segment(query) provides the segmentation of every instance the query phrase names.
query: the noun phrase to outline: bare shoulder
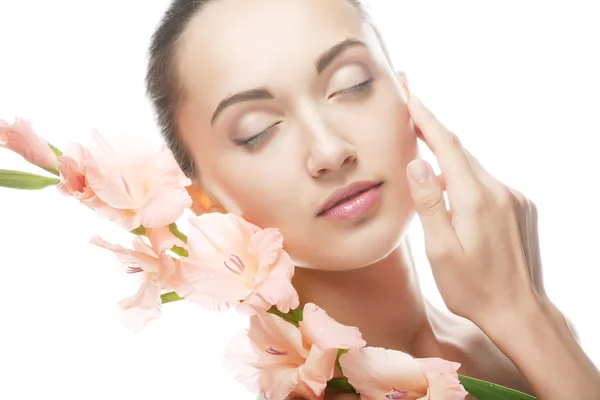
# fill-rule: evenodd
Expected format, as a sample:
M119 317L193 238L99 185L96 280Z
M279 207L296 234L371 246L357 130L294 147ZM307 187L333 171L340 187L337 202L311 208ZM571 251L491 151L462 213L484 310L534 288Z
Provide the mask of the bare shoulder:
M438 311L436 318L436 333L439 337L443 347L443 358L461 363L460 374L488 381L530 394L532 394L531 389L512 361L501 352L487 335L469 320L453 315L448 312Z

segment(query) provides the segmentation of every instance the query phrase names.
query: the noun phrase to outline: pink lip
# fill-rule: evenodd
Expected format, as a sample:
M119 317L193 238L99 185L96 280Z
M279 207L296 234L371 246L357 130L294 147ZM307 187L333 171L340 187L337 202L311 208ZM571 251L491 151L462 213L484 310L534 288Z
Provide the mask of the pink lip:
M358 181L337 190L327 199L317 216L329 219L349 219L356 218L364 214L373 208L381 198L381 189L382 182L368 181Z

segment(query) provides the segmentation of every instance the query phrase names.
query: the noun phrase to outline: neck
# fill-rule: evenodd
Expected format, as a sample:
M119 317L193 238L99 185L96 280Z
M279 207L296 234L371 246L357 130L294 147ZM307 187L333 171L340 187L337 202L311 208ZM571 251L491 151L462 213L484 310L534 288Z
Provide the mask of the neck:
M428 306L420 290L408 239L406 235L400 246L384 259L367 267L348 271L328 271L303 268L297 268L292 282L299 293L302 304L315 303L324 309L333 318L345 325L358 327L369 346L399 350L417 357L424 357L436 352L439 347L427 312Z

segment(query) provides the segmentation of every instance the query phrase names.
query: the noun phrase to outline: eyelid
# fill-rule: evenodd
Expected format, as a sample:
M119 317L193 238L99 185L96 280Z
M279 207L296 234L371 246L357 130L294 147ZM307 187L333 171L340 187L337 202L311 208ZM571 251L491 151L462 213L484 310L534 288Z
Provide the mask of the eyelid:
M369 88L373 82L375 77L371 76L369 78L358 84L350 87L348 88L342 89L335 92L328 96L328 98L331 98L341 94L346 94L364 90Z
M256 148L260 143L268 138L273 130L283 121L278 121L268 127L262 131L247 138L239 139L232 139L238 145L243 146L250 149Z

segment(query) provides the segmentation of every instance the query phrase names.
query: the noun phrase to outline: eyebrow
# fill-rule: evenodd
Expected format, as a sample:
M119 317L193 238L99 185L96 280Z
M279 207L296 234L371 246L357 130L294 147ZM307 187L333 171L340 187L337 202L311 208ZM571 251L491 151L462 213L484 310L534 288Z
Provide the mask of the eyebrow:
M264 87L249 90L238 93L228 97L220 102L213 113L211 120L211 126L217 118L226 108L238 103L255 100L274 99L275 97L269 89ZM315 66L317 74L321 74L333 61L349 48L356 47L367 47L363 41L353 38L349 38L325 50L315 61Z
M365 43L357 39L352 38L348 38L323 52L317 59L315 62L315 66L318 74L320 74L340 55L349 48L358 46L361 47L367 47Z

